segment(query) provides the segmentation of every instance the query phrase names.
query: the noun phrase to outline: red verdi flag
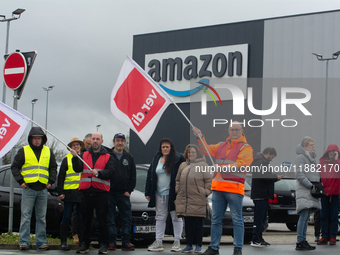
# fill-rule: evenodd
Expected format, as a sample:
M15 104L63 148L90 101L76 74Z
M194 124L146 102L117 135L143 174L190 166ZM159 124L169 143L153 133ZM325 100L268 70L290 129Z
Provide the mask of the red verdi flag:
M127 57L124 63L112 92L111 97L111 111L114 116L130 128L136 132L145 145L153 133L160 118L164 111L171 102L170 98L148 74L133 60L129 57Z
M0 102L0 158L2 157L15 146L25 130L26 126L29 121L29 119L23 115L6 105Z

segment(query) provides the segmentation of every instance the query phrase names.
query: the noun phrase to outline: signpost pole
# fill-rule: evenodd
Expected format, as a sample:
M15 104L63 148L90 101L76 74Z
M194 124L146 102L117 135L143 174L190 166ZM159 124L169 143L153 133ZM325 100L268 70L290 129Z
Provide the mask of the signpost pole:
M14 177L12 173L10 176L10 191L9 210L8 231L8 232L11 236L12 233L13 227L13 220L14 194ZM14 92L13 109L16 110L17 110L18 98L18 90L15 90ZM13 163L15 155L16 155L16 150L17 146L14 146L11 151L11 163Z

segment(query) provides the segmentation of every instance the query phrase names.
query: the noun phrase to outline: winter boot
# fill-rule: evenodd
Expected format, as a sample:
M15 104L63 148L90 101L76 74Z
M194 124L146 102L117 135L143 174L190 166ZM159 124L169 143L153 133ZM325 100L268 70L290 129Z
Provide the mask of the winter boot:
M65 251L69 251L70 249L70 248L67 244L67 237L69 226L68 224L61 224L60 227L60 234L61 246L61 250Z

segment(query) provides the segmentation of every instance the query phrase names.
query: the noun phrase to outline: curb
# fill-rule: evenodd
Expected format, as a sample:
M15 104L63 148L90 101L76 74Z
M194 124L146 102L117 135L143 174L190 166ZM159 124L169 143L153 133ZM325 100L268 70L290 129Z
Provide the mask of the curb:
M3 250L19 250L19 245L17 244L0 244L0 249ZM49 246L50 250L60 250L60 244L46 244ZM77 250L79 246L78 244L68 244L71 250ZM35 244L31 244L30 246L29 244L29 250L36 250L36 246Z

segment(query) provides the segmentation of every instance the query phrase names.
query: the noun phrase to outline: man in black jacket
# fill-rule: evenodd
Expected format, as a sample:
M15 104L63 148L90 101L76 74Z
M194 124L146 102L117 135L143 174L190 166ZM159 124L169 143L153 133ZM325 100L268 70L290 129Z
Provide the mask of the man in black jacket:
M81 156L88 166L85 165L77 156L77 152L72 149L70 151L73 156L72 161L74 172L82 172L79 187L82 192L81 204L82 218L82 244L76 253L88 253L91 240L91 229L94 210L96 211L99 233L99 240L100 247L98 253L101 254L107 254L108 242L108 229L107 225L108 203L108 196L110 188L110 182L114 169L114 161L112 157L102 145L103 141L102 134L97 132L92 134L91 142L91 146L89 150L84 152ZM91 169L89 171L88 165Z
M28 136L28 141L29 145L22 147L18 152L15 157L11 167L12 173L15 179L23 189L22 190L21 213L21 220L19 233L20 237L20 243L19 241L20 250L28 250L30 242L30 229L33 210L35 207L36 219L36 246L38 250L50 250L47 244L46 227L47 197L48 193L47 191L56 180L57 168L55 157L52 151L45 145L47 141L47 137L40 127L32 127Z
M122 250L130 251L134 250L134 245L130 243L131 235L132 216L130 198L131 193L134 189L136 184L136 167L133 156L123 149L126 143L125 135L121 133L117 133L113 139L113 147L110 152L114 159L115 169L115 174L111 180L111 184L109 196L108 231L109 229L109 250L116 250L116 236L117 234L115 220L116 205L118 208L122 224Z
M270 245L269 243L265 242L262 236L263 228L266 219L268 207L268 199L274 199L274 182L281 180L281 177L274 174L269 171L269 163L277 154L275 148L269 147L264 149L263 153L257 156L253 161L250 167L252 174L251 197L255 205L254 217L253 232L253 236L251 246L258 247L264 247Z

